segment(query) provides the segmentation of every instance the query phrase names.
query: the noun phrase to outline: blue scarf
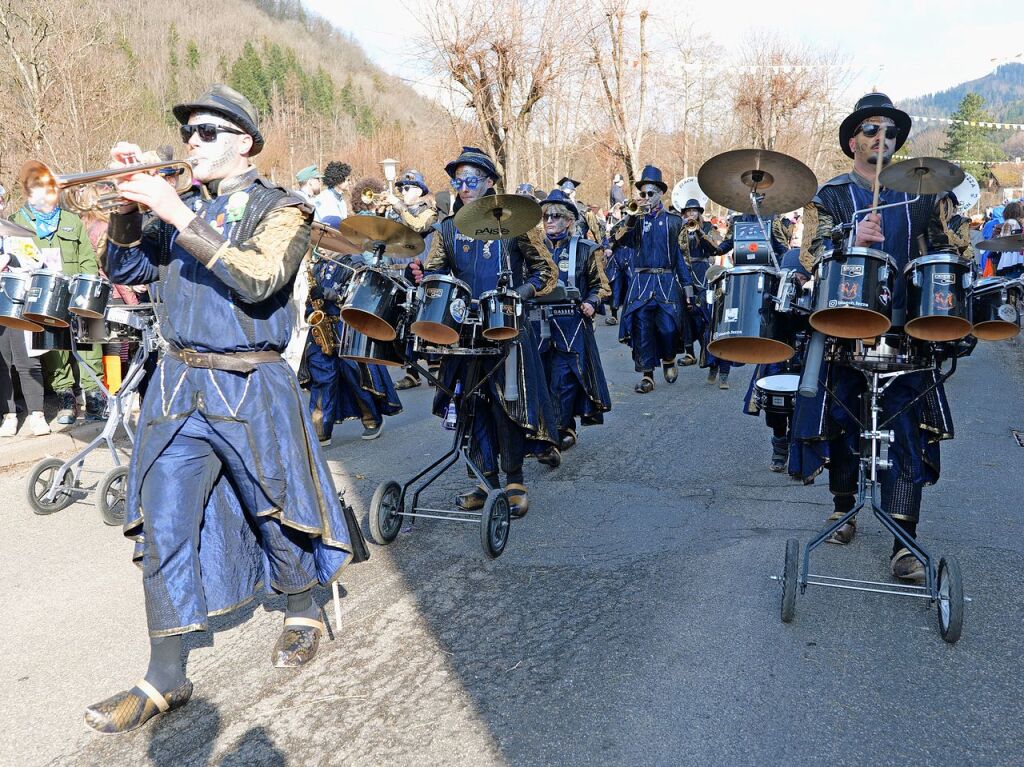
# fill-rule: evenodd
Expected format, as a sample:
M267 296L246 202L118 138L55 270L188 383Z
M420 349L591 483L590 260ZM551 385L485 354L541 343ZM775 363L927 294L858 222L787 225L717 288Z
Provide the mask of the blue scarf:
M46 239L52 236L58 228L61 209L56 207L49 213L42 213L36 210L30 205L28 205L29 210L34 214L35 218L34 223L37 236L40 239Z

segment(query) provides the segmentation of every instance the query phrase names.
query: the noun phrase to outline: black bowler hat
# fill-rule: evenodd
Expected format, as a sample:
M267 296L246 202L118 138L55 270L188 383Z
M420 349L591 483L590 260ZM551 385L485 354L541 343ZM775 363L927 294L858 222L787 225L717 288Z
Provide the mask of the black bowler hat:
M171 110L180 124L186 124L193 112L204 111L217 114L232 122L252 137L253 144L248 156L256 156L264 147L264 139L257 126L257 113L251 102L243 95L224 84L213 84L208 92L199 97L196 101L175 105Z
M481 170L494 181L500 180L500 176L497 171L496 167L490 157L482 150L476 147L464 146L461 153L457 159L450 162L445 166L445 170L449 177L454 178L454 174L457 167L461 165L471 165Z
M842 121L839 130L839 141L841 150L849 157L853 158L853 153L849 148L849 141L863 121L871 117L886 117L893 120L897 128L898 132L894 151L898 151L908 138L912 122L911 117L905 112L896 108L889 97L882 93L874 92L861 97L856 104L853 112Z
M563 207L573 215L574 219L578 220L580 215L579 210L573 203L566 193L559 189L555 189L550 192L546 198L541 201L541 206L550 205L558 205Z
M659 188L663 194L668 191L668 185L663 181L662 172L656 167L652 165L646 165L643 169L641 176L633 185L638 189L644 184L653 184Z
M564 189L568 184L573 190L577 189L581 186L581 182L566 176L560 179L557 183L557 187Z
M704 212L704 208L697 199L693 198L687 200L682 209L684 211L688 209L695 209L699 210L702 215Z

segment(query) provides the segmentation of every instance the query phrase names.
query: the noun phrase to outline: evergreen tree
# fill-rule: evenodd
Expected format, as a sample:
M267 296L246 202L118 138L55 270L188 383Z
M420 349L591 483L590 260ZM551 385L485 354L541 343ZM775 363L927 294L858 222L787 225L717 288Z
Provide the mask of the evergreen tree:
M962 122L951 122L947 129L946 143L939 149L946 160L968 160L985 162L1004 159L1005 155L992 138L993 129L979 125L972 125L968 123L993 122L993 118L984 110L984 99L976 93L968 93L962 100L956 112L951 115L952 120Z
M247 41L244 46L241 54L231 66L229 81L230 86L248 98L258 111L264 114L269 113L269 85L264 67L259 55L253 45Z
M191 71L195 72L198 67L200 60L200 53L196 41L192 40L189 40L186 50L186 64Z

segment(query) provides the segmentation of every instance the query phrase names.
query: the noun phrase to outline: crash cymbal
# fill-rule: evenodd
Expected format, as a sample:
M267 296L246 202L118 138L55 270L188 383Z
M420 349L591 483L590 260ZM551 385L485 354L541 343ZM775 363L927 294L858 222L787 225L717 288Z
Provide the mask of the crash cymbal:
M1024 250L1024 232L1019 234L1009 235L981 241L975 246L977 250L981 251L1000 252L1012 252Z
M749 195L753 191L765 196L758 206L763 215L783 213L802 207L813 198L817 188L817 182L813 172L800 161L787 155L769 150L745 149L725 152L709 159L700 169L697 177L699 186L709 198L726 208L749 214L755 213Z
M492 240L512 238L524 234L537 225L541 217L541 206L534 200L525 196L510 194L484 196L462 207L455 215L455 223L460 233L467 237L477 240Z
M375 252L382 244L384 254L405 257L411 257L420 254L425 246L423 238L409 227L386 218L375 216L353 215L343 220L338 230L340 235L357 248L356 252Z
M363 251L355 244L351 242L338 230L319 222L312 222L310 240L313 247L336 253L347 255L354 255L359 254Z
M889 166L881 171L879 178L880 185L885 188L912 194L938 194L950 191L960 185L965 179L965 173L959 166L939 158L923 157L903 161Z
M0 236L24 237L35 238L35 232L23 227L8 220L0 218Z

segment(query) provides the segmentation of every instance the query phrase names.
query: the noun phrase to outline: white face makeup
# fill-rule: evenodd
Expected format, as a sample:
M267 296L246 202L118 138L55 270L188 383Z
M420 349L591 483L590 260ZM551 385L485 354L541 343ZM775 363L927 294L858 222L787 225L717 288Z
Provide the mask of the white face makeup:
M548 204L542 207L542 219L546 235L553 239L560 239L569 228L573 221L571 214L561 205Z
M187 144L189 159L197 161L193 171L195 179L204 182L227 177L239 163L239 156L251 147L251 137L225 132L218 132L213 142L203 142L196 131L190 138ZM219 115L206 112L195 112L189 117L188 125L207 123L238 130L237 126Z
M476 189L470 189L466 184L461 184L458 191L458 195L463 204L466 204L482 197L493 185L493 181L489 178L480 170L474 166L470 165L460 165L455 169L454 178L467 180L470 179L476 179Z
M416 202L422 195L422 191L418 186L408 185L403 188L401 196L403 201L406 205L410 205Z

